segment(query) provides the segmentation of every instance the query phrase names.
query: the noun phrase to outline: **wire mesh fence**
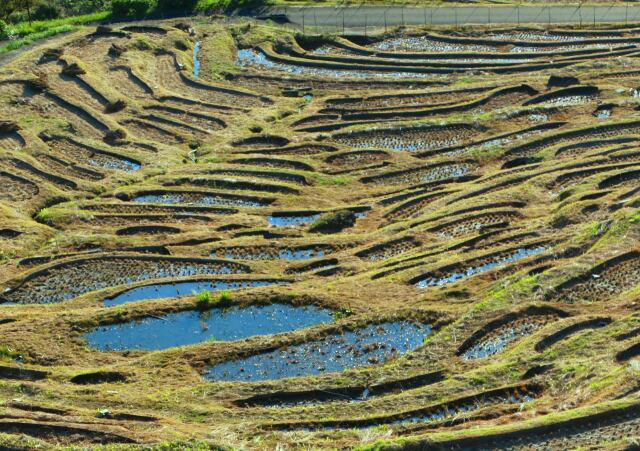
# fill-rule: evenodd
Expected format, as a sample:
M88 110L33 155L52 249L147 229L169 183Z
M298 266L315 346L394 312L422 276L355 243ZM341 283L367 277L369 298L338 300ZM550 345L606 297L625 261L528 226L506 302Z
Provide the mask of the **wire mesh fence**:
M485 25L494 26L531 24L553 26L568 24L585 28L606 24L632 25L640 20L640 5L627 4L595 5L579 5L558 5L469 6L436 6L432 7L404 6L357 6L335 7L274 7L269 10L269 16L282 19L286 16L288 20L287 27L294 28L304 33L345 33L356 30L360 33L375 29L377 30L406 25L423 25L427 26L448 25L459 27L466 25Z

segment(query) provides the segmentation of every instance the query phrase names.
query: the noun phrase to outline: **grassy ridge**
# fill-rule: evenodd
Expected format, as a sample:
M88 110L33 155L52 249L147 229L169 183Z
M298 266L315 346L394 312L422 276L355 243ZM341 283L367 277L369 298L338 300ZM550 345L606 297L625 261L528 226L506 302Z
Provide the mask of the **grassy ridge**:
M102 11L85 15L73 16L49 20L26 22L21 22L13 25L9 25L10 34L19 37L26 37L33 34L46 32L51 30L60 28L64 26L74 26L103 20L108 18L110 15L110 11Z
M103 20L109 18L111 14L107 11L103 11L90 14L42 21L23 22L8 26L9 35L17 38L0 43L0 54L15 50L23 46L31 44L35 41L53 36L58 34L75 30L80 25Z
M22 38L8 41L6 44L0 45L0 54L6 53L10 51L15 50L23 46L31 44L35 41L53 36L58 34L75 30L78 26L70 25L64 25L55 27L39 32L30 34Z

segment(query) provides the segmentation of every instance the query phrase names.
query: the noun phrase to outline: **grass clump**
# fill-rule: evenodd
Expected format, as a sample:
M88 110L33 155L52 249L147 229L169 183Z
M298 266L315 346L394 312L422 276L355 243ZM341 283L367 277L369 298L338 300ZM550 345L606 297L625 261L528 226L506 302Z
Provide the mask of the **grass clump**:
M339 210L341 211L324 214L309 227L309 232L330 234L339 232L346 228L351 227L356 223L356 214L349 210Z
M47 38L58 34L73 31L78 28L71 25L62 25L64 26L57 27L41 32L32 34L20 39L12 40L5 44L0 46L0 54L6 53L32 43L37 40Z
M344 307L342 308L341 308L336 311L334 311L332 315L334 320L336 321L349 317L353 315L353 311L348 308Z
M135 49L142 51L146 51L151 50L152 46L151 45L146 39L142 38L137 38L132 45Z
M0 345L0 361L11 361L15 359L18 355L14 349L6 345Z
M214 306L224 303L227 303L231 301L231 293L228 291L224 291L220 292L218 296L214 297L212 293L208 290L204 290L196 295L196 305L199 310L207 310Z
M65 26L76 26L94 22L98 22L109 18L111 14L109 11L100 11L89 14L46 20L39 20L30 22L22 22L7 26L9 36L13 35L17 37L23 37L48 31Z

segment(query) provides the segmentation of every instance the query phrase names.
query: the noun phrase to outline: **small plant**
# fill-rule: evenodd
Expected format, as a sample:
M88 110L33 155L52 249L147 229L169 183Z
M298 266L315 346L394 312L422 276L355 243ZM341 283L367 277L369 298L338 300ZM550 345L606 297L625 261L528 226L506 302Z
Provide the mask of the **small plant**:
M36 217L36 220L41 223L47 224L51 224L52 222L50 211L48 208L42 208L38 213Z
M6 345L0 345L0 360L13 360L17 355L14 349Z
M114 316L117 321L121 321L123 320L125 316L125 312L122 308L118 307L119 308L116 308L114 312Z
M8 39L10 34L10 30L7 24L2 20L0 20L0 39Z
M150 44L144 39L143 38L139 38L131 45L136 49L142 51L147 51L151 49L152 48Z
M231 301L231 292L227 290L225 290L220 293L218 297L218 302L227 302Z
M210 307L212 303L212 299L211 292L207 290L206 290L197 294L197 298L196 302L198 309L202 310L206 310Z
M351 309L343 307L338 310L333 312L333 316L332 314L334 320L337 321L350 316L353 315L353 311Z

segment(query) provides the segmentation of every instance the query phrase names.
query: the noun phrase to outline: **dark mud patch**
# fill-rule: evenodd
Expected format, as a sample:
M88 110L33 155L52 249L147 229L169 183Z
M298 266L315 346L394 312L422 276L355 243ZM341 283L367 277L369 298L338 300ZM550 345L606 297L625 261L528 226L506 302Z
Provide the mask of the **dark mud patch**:
M338 386L321 389L301 391L283 391L256 395L243 399L235 400L233 404L240 407L262 406L267 407L284 407L294 405L311 404L320 402L341 401L363 401L368 399L413 389L420 388L445 380L445 374L441 371L428 373L391 381L364 385Z
M537 343L534 348L537 352L541 352L576 333L588 329L595 329L604 327L612 323L612 318L597 318L576 323L566 327L544 338Z
M95 371L97 372L85 373L77 375L71 378L70 381L75 384L86 385L109 383L121 383L129 381L127 375L121 372L113 371Z

